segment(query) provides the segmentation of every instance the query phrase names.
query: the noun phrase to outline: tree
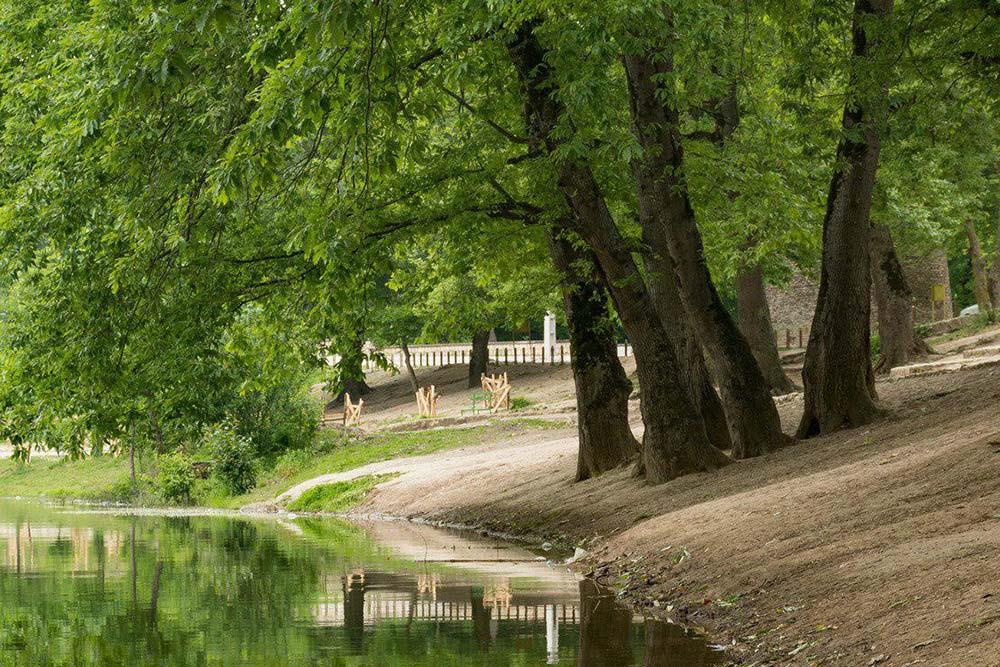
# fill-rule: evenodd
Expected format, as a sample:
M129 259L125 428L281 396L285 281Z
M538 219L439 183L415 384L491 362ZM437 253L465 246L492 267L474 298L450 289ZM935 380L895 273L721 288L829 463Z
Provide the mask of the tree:
M573 213L574 231L584 239L597 259L626 332L634 348L640 385L640 405L646 430L643 437L640 469L649 481L662 482L687 472L712 469L725 463L727 457L711 445L685 386L679 380L679 367L673 348L653 306L641 274L612 217L600 188L587 161L559 156L559 142L554 135L555 127L562 122L563 109L558 99L545 50L535 34L536 25L529 22L516 27L508 43L510 57L523 88L528 131L535 146L556 157L557 183Z
M887 373L893 368L907 363L914 357L931 353L931 347L917 334L913 314L913 296L897 255L890 230L887 226L873 223L871 230L871 278L876 305L880 356L876 372Z
M719 385L735 458L746 458L779 448L786 442L775 406L763 377L749 346L720 300L707 268L700 234L685 183L683 154L678 135L679 114L671 104L669 92L659 93L657 81L670 74L673 65L668 50L654 45L649 51L626 53L623 58L628 79L633 123L644 155L636 170L639 204L650 212L645 219L660 229L649 237L663 240L659 253L668 252L675 263L682 303L698 339L713 360L714 376ZM671 24L669 13L665 18L666 26Z
M844 134L840 140L823 223L823 249L818 301L810 332L803 372L805 406L797 437L804 438L845 427L869 423L879 415L870 354L870 229L869 218L880 147L879 123L884 120L887 68L875 36L890 14L893 0L855 0L852 24L851 90L844 108L842 123Z
M565 312L570 334L571 357L577 404L579 448L576 481L585 480L617 467L633 459L640 448L630 428L628 416L628 402L632 387L619 360L612 321L608 308L608 297L592 256L575 246L572 240L560 236L551 232L548 241L554 266L562 273L562 288Z

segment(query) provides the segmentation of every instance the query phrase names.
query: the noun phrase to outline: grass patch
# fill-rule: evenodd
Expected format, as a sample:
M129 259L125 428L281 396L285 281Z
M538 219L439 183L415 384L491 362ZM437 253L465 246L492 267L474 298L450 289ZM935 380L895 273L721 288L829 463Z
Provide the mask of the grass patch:
M969 322L957 330L937 336L927 338L927 342L933 346L974 335L984 331L994 326L997 323L991 320L988 313L973 316Z
M332 513L343 512L363 502L377 485L396 477L396 473L383 475L368 475L350 480L317 486L307 491L289 505L288 509L301 512L321 512Z
M510 402L510 410L513 411L522 410L530 407L533 403L532 401L524 397L518 397L513 397Z
M7 459L0 460L0 496L13 496L65 498L100 501L111 500L123 500L122 495L128 495L130 488L128 463L126 459L107 456L99 456L76 461L48 458L37 458L29 463L22 463Z

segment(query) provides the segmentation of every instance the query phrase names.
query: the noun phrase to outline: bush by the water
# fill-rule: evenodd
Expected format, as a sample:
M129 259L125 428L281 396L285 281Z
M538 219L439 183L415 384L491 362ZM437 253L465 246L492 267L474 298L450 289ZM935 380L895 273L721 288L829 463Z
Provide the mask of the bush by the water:
M242 495L253 489L256 484L257 474L257 464L253 445L249 439L240 435L229 425L221 425L212 428L205 434L203 444L212 454L215 460L213 471L216 478L220 480L231 495Z
M191 459L182 453L175 453L159 457L158 465L159 469L156 479L156 485L163 499L172 503L186 503L190 501L192 488L195 482L195 476Z

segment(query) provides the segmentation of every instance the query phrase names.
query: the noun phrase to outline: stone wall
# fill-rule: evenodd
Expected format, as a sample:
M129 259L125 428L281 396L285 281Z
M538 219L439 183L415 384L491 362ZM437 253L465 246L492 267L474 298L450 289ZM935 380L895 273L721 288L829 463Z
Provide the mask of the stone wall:
M903 268L913 294L916 322L928 322L950 318L952 314L952 301L946 253L940 248L922 257L903 259ZM798 329L808 330L811 324L818 292L818 277L815 281L801 273L795 273L787 285L780 287L770 285L766 288L773 326L783 341L785 330L791 330L795 336ZM932 311L933 285L943 285L945 294L944 305L938 304L936 313ZM873 303L873 323L875 314Z

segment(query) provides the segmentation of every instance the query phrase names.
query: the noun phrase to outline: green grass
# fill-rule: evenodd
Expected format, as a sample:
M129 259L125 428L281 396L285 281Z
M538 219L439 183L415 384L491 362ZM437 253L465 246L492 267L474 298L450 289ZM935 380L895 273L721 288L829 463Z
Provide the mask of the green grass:
M964 325L958 330L933 337L927 338L927 342L933 346L941 344L976 334L995 326L996 322L991 321L989 313L983 313L972 317L970 322Z
M553 430L567 427L570 422L532 417L505 420L478 426L407 432L380 433L358 438L345 438L338 429L321 430L312 448L293 450L260 462L257 485L250 493L232 497L215 478L196 480L191 500L198 505L222 508L238 508L247 504L269 500L296 484L323 474L345 471L375 462L482 444L489 441L534 429ZM0 459L0 496L38 496L95 500L128 501L130 488L127 458L98 457L77 461L69 461L37 458L29 464L22 464ZM138 499L139 503L158 503L149 492L142 492ZM138 466L140 474L148 470L141 460Z
M102 456L76 461L69 461L62 459L38 458L29 463L21 463L8 459L0 460L0 496L40 496L58 498L73 498L87 500L113 500L118 498L129 485L129 472L127 459Z
M374 488L379 484L397 476L396 474L386 474L382 475L368 475L350 480L317 486L307 491L289 505L287 509L300 512L319 512L332 513L343 512L363 502Z

